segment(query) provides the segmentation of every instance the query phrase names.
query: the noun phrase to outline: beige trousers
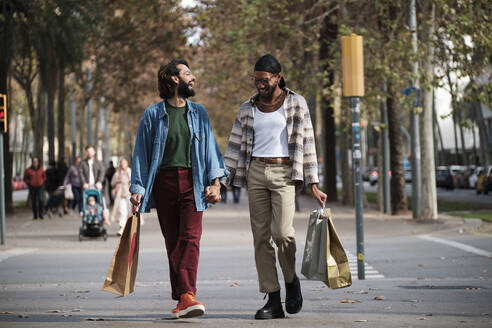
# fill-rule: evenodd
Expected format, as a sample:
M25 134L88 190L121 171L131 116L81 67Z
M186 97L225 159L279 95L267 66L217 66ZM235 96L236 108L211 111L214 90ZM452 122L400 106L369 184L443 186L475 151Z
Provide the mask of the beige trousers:
M285 282L290 282L294 279L295 271L295 255L296 251L295 236L295 231L293 227L293 220L295 212L295 183L291 180L292 166L280 164L269 164L259 161L253 160L249 168L247 181L251 227L254 241L255 259L259 282L259 290L263 293L275 292L280 290L276 267L276 260L273 242L276 244L279 263L282 270Z

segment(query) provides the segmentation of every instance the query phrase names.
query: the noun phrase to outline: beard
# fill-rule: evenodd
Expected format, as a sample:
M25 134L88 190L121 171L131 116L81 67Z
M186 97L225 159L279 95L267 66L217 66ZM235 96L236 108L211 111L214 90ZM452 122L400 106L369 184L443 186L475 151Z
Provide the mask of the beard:
M187 98L192 97L195 95L195 91L186 83L180 78L179 77L178 90L178 95L186 99Z
M265 87L262 91L258 87L257 90L259 95L262 100L266 101L270 101L272 98L274 92L278 86L278 84L271 86L270 85L266 86Z

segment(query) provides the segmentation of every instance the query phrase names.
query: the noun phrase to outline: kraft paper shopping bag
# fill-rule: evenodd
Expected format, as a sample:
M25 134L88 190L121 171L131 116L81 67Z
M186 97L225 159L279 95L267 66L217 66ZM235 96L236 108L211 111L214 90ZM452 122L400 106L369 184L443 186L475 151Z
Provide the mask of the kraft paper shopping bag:
M331 213L330 209L312 211L310 215L301 272L305 277L311 280L319 280L324 282L332 289L347 287L351 285L351 275L348 260L331 218Z
M102 290L123 296L127 295L135 290L135 284L138 262L138 261L140 226L140 214L138 213L129 217L126 224L117 247L113 256Z

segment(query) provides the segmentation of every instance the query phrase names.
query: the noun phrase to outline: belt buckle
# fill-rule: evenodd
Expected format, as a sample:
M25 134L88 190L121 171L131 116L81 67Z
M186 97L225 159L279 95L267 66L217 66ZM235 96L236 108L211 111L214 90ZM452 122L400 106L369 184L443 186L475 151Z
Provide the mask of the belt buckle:
M282 164L282 158L275 158L276 165L277 164Z

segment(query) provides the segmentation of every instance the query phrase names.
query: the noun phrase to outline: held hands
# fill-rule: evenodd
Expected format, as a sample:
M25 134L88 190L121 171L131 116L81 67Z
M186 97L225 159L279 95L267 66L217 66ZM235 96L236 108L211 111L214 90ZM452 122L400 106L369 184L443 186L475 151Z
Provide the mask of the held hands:
M130 200L133 206L132 207L132 213L135 214L139 208L141 202L142 196L141 194L132 194Z
M220 184L218 179L216 179L213 185L209 186L206 187L205 192L205 200L210 203L214 204L218 203L221 199L220 192Z
M102 183L101 182L97 182L95 185L95 186L98 190L102 190L103 188Z
M324 208L326 203L327 195L320 190L318 188L317 184L312 184L311 187L311 191L314 199L316 199L319 204Z

